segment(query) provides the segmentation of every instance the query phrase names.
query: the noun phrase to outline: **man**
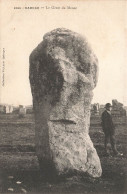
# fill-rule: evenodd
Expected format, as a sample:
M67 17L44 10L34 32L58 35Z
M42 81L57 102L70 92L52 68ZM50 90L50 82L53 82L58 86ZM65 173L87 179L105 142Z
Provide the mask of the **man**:
M111 111L112 107L110 103L108 103L105 105L105 109L107 109L103 112L101 117L102 121L102 128L104 132L105 136L105 140L104 143L106 155L109 155L108 148L107 150L107 145L110 138L110 140L111 145L114 155L122 156L124 154L120 154L117 150L116 147L115 132L115 128L114 124L112 120Z

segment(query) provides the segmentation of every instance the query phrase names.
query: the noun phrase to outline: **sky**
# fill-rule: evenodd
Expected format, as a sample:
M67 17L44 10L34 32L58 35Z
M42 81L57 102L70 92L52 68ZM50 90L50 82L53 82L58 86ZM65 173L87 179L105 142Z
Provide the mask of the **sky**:
M127 24L126 17L127 10L126 1L119 1L115 0L109 1L96 1L92 0L84 1L51 1L53 2L45 1L29 1L1 0L0 4L1 14L1 26L0 43L1 41L0 60L1 75L0 86L0 103L6 103L16 105L22 104L24 105L28 105L32 104L32 98L29 81L29 56L32 51L43 39L44 34L56 28L64 27L85 36L90 44L99 61L99 76L97 85L93 92L94 92L92 103L97 103L104 104L108 102L112 103L112 99L116 99L127 106L127 58L126 53L127 49L127 29L126 31ZM39 7L39 9L24 9L24 7ZM76 9L68 9L67 6L76 7ZM14 7L19 7L22 9L14 9ZM66 9L61 9L63 5ZM57 9L54 7L61 7Z

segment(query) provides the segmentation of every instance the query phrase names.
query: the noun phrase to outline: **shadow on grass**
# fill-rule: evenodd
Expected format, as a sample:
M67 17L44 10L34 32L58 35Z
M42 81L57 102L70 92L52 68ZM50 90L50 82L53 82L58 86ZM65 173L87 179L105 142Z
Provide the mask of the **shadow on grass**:
M125 175L121 175L117 172L108 171L107 172L105 168L104 170L101 178L92 178L85 174L85 175L76 174L72 176L71 174L67 174L69 175L65 177L60 177L56 180L51 181L49 182L45 180L42 174L39 170L31 170L27 171L21 170L14 171L2 170L0 174L0 182L1 188L0 193L35 193L33 194L40 193L56 193L54 194L61 193L100 193L98 194L107 193L121 193L119 194L125 193L126 179Z

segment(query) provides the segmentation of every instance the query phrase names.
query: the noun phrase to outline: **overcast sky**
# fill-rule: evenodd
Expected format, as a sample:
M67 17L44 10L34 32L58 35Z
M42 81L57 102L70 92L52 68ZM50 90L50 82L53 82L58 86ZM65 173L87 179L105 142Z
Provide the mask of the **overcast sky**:
M126 29L125 13L127 12L126 7L126 1L87 1L83 2L79 1L70 2L66 1L56 2L47 2L41 1L37 2L31 1L12 1L2 0L1 6L2 14L1 12L2 19L1 41L2 45L1 50L1 71L3 68L3 61L2 57L4 48L5 52L4 86L2 86L3 73L1 73L1 103L7 103L16 105L21 104L27 105L32 104L32 99L29 81L29 56L32 51L43 39L44 34L56 28L62 27L70 29L83 35L87 38L99 60L99 78L97 86L94 90L94 95L92 103L97 102L104 104L111 101L113 99L117 99L125 105L127 105L127 65L126 51L127 45L125 40L127 32ZM52 9L46 9L45 6L66 6L77 7L77 9L66 9L62 10ZM34 10L24 9L25 6L37 6L41 9ZM14 6L22 7L22 9L14 9Z

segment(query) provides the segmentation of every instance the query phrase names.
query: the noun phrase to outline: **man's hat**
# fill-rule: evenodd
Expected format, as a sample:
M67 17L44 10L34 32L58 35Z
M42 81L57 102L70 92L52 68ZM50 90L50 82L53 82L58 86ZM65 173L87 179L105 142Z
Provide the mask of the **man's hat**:
M108 102L105 106L105 108L108 108L113 106L109 103Z

